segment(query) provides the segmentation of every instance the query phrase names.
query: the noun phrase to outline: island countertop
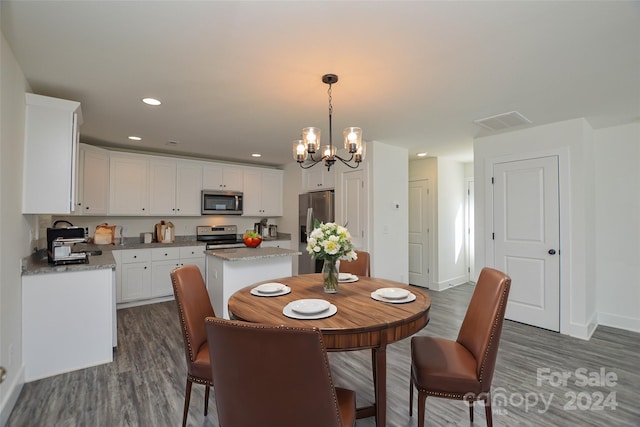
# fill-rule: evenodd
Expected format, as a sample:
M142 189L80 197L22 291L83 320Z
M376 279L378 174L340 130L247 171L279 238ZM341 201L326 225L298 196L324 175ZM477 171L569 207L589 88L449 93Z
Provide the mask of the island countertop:
M217 249L205 251L205 254L227 261L239 261L274 257L289 256L296 256L302 253L298 251L276 247L254 248L246 248Z

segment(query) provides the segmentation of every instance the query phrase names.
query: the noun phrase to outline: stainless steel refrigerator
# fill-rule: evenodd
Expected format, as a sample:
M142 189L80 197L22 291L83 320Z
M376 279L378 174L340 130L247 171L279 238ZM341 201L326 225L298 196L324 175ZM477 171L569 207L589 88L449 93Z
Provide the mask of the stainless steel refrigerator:
M322 267L322 260L315 260L307 253L306 248L308 234L313 230L314 219L324 223L333 222L335 217L334 200L334 190L326 191L306 193L299 196L299 228L300 232L299 251L303 253L299 256L298 271L299 274L307 274L320 272Z

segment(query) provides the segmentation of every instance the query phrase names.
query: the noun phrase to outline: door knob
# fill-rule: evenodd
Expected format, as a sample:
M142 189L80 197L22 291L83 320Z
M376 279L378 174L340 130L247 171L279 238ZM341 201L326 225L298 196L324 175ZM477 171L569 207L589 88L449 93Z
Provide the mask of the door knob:
M551 255L555 255L556 254L556 250L555 249L551 249L547 252Z
M6 375L6 370L5 368L0 366L0 383L4 382L4 380L6 379L7 373Z

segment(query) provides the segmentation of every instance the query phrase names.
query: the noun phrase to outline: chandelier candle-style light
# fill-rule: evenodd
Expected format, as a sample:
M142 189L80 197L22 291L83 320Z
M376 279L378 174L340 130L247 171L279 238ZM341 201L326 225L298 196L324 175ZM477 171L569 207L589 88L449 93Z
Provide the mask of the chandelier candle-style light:
M350 155L350 159L345 159L337 155L337 149L332 142L332 85L338 81L338 76L334 74L325 74L322 78L322 82L329 85L328 93L329 105L329 145L322 146L321 157L314 158L314 154L318 153L320 146L320 140L321 132L319 128L313 127L307 127L302 130L302 139L294 141L293 146L293 157L299 163L302 168L307 169L323 161L329 171L337 159L350 168L357 168L364 159L365 151L365 144L362 140L362 132L361 128L355 127L348 127L343 131L344 141L344 148ZM355 166L349 162L355 161Z

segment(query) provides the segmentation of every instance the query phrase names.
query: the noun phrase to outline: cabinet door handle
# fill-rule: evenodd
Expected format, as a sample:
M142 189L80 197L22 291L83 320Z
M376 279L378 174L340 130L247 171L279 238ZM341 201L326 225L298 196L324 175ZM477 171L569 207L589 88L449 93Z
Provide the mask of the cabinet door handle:
M144 269L147 269L147 266L145 266Z
M134 259L137 258L137 255L134 255L133 257Z

